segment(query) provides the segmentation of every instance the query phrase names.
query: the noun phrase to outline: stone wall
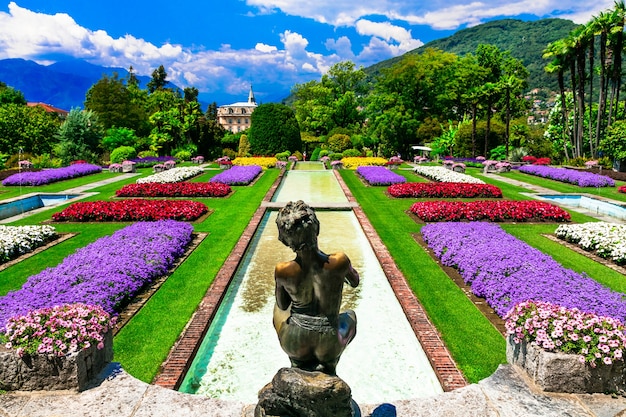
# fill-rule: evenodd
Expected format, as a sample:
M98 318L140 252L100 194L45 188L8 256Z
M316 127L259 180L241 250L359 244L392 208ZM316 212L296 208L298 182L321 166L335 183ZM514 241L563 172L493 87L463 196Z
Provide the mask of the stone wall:
M110 330L105 336L105 348L98 350L96 346L62 357L50 355L26 355L20 358L13 350L4 351L0 352L0 389L8 391L67 390L83 391L88 385L113 358L113 337Z

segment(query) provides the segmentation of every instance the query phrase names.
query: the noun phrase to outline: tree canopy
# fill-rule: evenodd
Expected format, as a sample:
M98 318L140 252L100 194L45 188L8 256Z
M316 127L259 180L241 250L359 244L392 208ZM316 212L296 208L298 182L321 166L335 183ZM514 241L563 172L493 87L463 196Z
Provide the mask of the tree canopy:
M251 126L248 133L248 137L251 153L255 155L273 155L287 150L291 152L302 150L302 145L299 126L293 110L286 105L275 103L260 104L251 115Z

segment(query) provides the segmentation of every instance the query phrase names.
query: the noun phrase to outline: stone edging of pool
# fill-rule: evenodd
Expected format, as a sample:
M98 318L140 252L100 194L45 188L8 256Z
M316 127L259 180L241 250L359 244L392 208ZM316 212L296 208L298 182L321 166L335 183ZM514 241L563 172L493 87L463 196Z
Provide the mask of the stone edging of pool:
M284 169L264 197L263 202L256 211L235 247L225 262L179 339L170 352L153 384L166 388L175 390L179 387L203 339L229 285L246 252L256 230L268 209L275 208L271 200L285 173ZM348 206L353 210L371 245L399 301L408 320L430 361L444 391L451 391L468 385L444 344L437 331L428 318L423 308L407 284L403 275L399 270L385 246L380 239L338 172L333 172L349 202Z

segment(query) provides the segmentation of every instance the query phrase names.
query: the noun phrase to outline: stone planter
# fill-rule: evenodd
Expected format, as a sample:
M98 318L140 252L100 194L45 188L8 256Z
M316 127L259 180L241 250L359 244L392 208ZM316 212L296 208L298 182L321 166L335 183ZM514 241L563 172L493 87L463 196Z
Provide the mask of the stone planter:
M134 164L126 164L122 165L122 172L127 173L132 173L136 172L136 169Z
M220 169L226 170L224 169L228 169L232 166L229 164L221 164L219 165Z
M103 349L98 350L96 346L62 357L50 355L26 355L20 358L14 350L0 351L0 389L8 391L63 390L70 390L81 391L86 389L88 385L113 358L113 341L112 330L105 335Z
M623 361L618 361L610 365L599 364L594 368L586 363L581 363L577 355L546 351L523 340L519 345L514 343L513 336L508 336L506 349L507 361L524 369L535 384L545 391L550 392L573 393L599 393L618 392L626 389L626 368Z

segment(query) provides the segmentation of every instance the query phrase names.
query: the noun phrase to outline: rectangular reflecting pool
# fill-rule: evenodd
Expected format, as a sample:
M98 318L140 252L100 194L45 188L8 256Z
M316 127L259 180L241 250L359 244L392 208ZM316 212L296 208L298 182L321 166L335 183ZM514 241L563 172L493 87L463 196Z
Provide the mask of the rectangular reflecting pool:
M570 207L584 209L593 213L610 216L622 220L626 220L626 206L601 200L583 195L565 194L548 195L542 194L537 196L542 199L547 200L556 204L561 204Z
M301 170L303 171L289 171L287 172L272 201L277 202L283 202L296 201L301 199L306 201L308 204L325 202L326 203L346 203L348 200L331 170L309 171Z
M316 214L320 222L319 248L329 253L341 251L346 253L361 276L361 283L357 288L344 287L342 310L354 309L358 320L356 337L346 349L338 365L337 374L351 387L354 400L358 403L370 404L433 396L443 391L427 356L416 337L354 213L346 211L321 211ZM262 222L240 267L224 298L205 338L181 386L179 391L228 400L255 403L260 389L271 380L279 368L291 366L288 357L282 350L272 323L272 314L275 302L274 268L277 262L294 259L295 254L278 240L278 231L275 223L277 212L269 212Z
M15 199L11 199L4 202L0 202L0 220L5 219L41 208L55 206L80 196L80 194L41 194L36 194L26 195Z

